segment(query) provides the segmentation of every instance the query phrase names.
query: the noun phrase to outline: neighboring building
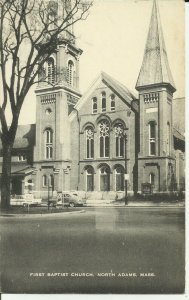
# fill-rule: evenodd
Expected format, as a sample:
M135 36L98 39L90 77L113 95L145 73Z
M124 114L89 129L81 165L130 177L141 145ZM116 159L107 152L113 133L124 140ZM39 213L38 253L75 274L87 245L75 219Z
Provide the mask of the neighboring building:
M36 125L19 126L14 146L12 168L12 193L20 194L32 189L41 196L47 195L48 188L58 191L69 190L79 190L88 192L92 198L94 193L101 192L100 196L115 197L115 192L125 191L125 173L126 173L128 193L140 192L143 183L150 182L155 192L167 191L184 188L184 153L185 149L183 131L180 132L180 127L174 128L173 111L173 95L176 89L170 70L156 1L154 1L149 31L142 65L135 88L140 93L138 98L130 92L128 88L107 74L102 72L82 98L79 89L79 58L82 53L81 49L77 48L73 34L71 40L64 37L60 38L57 50L46 63L39 78L46 76L50 84L40 82L36 90L37 101L36 114Z

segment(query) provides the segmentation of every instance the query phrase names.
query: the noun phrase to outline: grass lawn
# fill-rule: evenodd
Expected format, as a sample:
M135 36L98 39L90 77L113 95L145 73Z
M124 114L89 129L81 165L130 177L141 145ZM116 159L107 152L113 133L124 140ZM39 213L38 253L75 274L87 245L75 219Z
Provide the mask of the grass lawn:
M47 206L43 207L29 207L29 210L27 207L17 206L13 206L15 207L11 207L8 211L1 211L1 215L5 215L20 214L43 214L58 213L63 212L61 213L73 211L79 210L83 209L81 207L69 208L70 207L59 208L53 207L49 207L49 211Z

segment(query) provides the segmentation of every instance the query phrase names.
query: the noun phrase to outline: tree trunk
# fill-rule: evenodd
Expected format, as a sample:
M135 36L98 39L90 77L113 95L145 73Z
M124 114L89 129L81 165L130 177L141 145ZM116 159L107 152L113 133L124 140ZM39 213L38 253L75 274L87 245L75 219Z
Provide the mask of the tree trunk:
M10 192L11 174L11 157L12 145L7 143L3 143L3 162L2 167L1 186L1 209L7 209L7 211L10 207L10 196L11 190Z

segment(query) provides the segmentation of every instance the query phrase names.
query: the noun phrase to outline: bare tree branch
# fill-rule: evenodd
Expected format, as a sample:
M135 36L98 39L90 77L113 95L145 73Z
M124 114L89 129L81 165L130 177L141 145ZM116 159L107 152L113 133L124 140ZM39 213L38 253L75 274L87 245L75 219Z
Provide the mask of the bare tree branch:
M39 80L37 78L39 70L54 52L60 40L68 38L67 34L67 30L77 22L86 19L89 10L93 2L87 2L84 0L72 0L72 6L70 0L60 0L58 5L55 1L39 0L0 0L0 58L1 78L3 90L3 94L2 103L0 109L0 117L2 125L2 134L6 126L5 110L8 102L10 103L14 124L16 124L18 119L21 108L25 98L31 86ZM6 76L6 74L10 74L8 82ZM24 49L27 49L23 56L22 55ZM8 69L12 71L7 72Z

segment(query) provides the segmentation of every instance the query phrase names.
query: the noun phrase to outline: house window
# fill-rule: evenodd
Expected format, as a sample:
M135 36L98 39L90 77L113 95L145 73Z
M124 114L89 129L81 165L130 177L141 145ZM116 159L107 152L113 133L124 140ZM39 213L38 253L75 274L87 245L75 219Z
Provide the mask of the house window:
M103 91L101 95L102 97L102 112L106 112L106 93L104 92Z
M94 189L94 174L93 169L92 167L88 167L86 171L86 187L87 191L93 191Z
M110 96L111 100L111 111L115 111L115 95L113 94Z
M92 108L93 113L97 113L97 98L95 97L93 97L92 102L93 107Z
M46 129L45 132L45 158L48 159L52 159L53 155L53 133L51 129Z
M53 58L51 56L48 60L48 83L53 84L55 83L55 63Z
M43 183L43 187L46 187L47 185L47 176L45 175L43 175L42 179Z
M115 185L116 191L124 191L124 172L123 167L119 166L115 169Z
M109 191L110 189L110 175L109 168L107 167L101 167L100 172L100 190L103 191Z
M124 139L123 135L124 129L122 124L116 124L114 128L115 137L116 145L116 157L123 157L124 155Z
M91 127L87 127L85 133L86 131L86 155L87 153L86 157L89 158L93 158L94 156L94 132L92 128Z
M167 123L167 154L170 155L171 151L171 136L170 127L170 123Z
M100 157L109 157L109 132L110 128L108 122L104 120L105 121L101 121L99 125L99 130L100 136L99 134L100 140Z
M149 155L156 155L156 125L154 121L153 121L149 123Z
M67 81L70 86L73 86L73 80L74 68L74 64L70 59L68 63L68 68L67 73L68 71L67 76Z
M22 154L24 155L19 155L18 157L18 161L26 161L26 155Z

